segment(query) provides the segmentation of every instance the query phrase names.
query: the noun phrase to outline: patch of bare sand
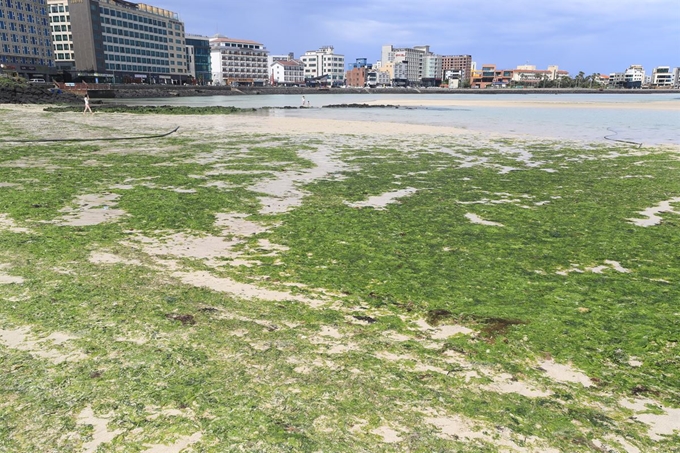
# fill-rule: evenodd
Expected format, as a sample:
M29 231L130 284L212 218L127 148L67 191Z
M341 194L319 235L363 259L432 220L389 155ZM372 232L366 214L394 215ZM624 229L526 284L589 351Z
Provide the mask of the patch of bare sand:
M178 271L171 274L183 282L183 283L195 286L204 287L220 292L227 293L239 298L248 299L259 299L271 301L296 301L304 303L313 308L318 308L325 304L325 301L320 299L312 299L302 296L280 291L264 288L251 284L238 282L232 279L224 277L216 277L205 271L184 272Z
M518 394L530 398L546 397L552 394L552 392L539 389L527 383L514 378L513 376L507 373L501 373L497 375L492 375L493 383L481 386L485 390L503 394L512 393Z
M80 195L76 199L77 208L65 207L59 211L66 214L57 223L61 225L76 226L87 226L96 225L115 220L127 213L123 210L111 208L117 204L119 195L111 193L107 194L92 194Z
M647 218L641 219L629 218L628 221L638 226L645 227L661 224L663 218L657 214L664 213L671 213L680 214L680 212L674 210L672 203L680 203L680 197L675 197L668 200L660 202L658 205L646 209L640 212L639 214Z
M419 319L415 321L417 329L429 334L430 338L439 340L448 338L455 335L461 334L468 335L474 333L473 330L461 325L446 325L432 326L423 319Z
M556 381L567 383L579 383L585 387L589 387L593 386L593 383L589 377L582 372L569 365L560 364L551 360L544 360L539 363L539 367L545 372L547 376Z
M11 266L6 263L0 263L0 284L21 284L24 282L24 278L20 276L15 276L4 273L3 270Z
M395 443L399 442L403 440L400 435L400 431L395 430L387 426L381 426L370 431L370 432L376 435L381 438L381 442L386 443Z
M481 422L473 420L461 415L453 414L455 415L440 415L425 418L426 422L435 426L440 430L439 436L446 439L451 439L468 443L468 442L481 441L500 447L502 451L514 452L557 453L561 451L545 446L542 440L533 436L521 436L521 439L510 430L504 427L498 426L493 427L487 426ZM521 445L514 440L514 437L518 437Z
M649 426L649 435L652 440L662 440L664 436L670 436L676 433L680 433L680 408L672 408L666 407L651 399L621 399L619 404L635 412L633 419L641 422ZM649 406L656 409L665 412L662 414L657 414L652 412Z
M345 163L335 157L336 150L330 147L322 146L314 151L304 149L298 150L298 157L309 159L315 166L309 169L284 171L275 173L275 178L262 181L250 187L250 190L266 194L260 198L261 205L260 214L274 214L288 211L290 209L301 205L306 192L297 186L321 179L339 178L339 173L348 167Z
M489 221L483 219L479 216L475 214L471 213L467 213L466 212L465 217L473 223L488 226L496 226L503 227L504 225L500 223Z
M123 430L118 429L111 431L108 430L108 421L113 416L100 417L96 416L91 406L87 406L81 411L77 417L77 425L90 425L93 429L92 438L93 439L83 444L83 453L93 453L102 445L111 441L117 436L123 432Z
M189 446L200 441L203 435L201 432L197 432L189 436L181 436L173 443L169 445L164 444L160 444L152 445L147 449L142 452L145 453L179 453Z
M0 329L0 341L7 347L28 352L33 355L42 358L50 360L52 363L57 364L67 361L74 361L81 360L87 356L77 351L63 352L53 347L61 345L77 338L64 333L55 332L43 338L33 339L29 327L21 327L14 329Z
M142 265L141 261L134 259L127 259L111 253L102 251L92 251L88 259L90 263L97 264L115 264L138 265Z
M605 264L596 266L588 267L582 269L576 264L571 264L571 267L566 269L559 269L555 272L556 274L566 276L570 273L583 273L587 271L595 273L603 273L606 269L611 269L621 273L628 273L632 272L628 269L623 267L619 262L611 260L604 260Z
M15 233L28 233L32 232L27 228L21 227L20 228L12 218L7 215L9 214L0 213L0 230L4 230L9 231Z
M268 231L270 227L248 220L247 221L248 214L236 213L218 213L214 215L216 216L215 226L224 229L222 233L224 235L233 235L239 237L246 237L262 233Z
M349 206L357 208L370 207L378 210L383 209L389 204L396 203L399 199L410 195L416 192L418 190L412 187L407 188L385 193L380 195L369 197L367 200L358 202L351 203L346 201L344 203Z

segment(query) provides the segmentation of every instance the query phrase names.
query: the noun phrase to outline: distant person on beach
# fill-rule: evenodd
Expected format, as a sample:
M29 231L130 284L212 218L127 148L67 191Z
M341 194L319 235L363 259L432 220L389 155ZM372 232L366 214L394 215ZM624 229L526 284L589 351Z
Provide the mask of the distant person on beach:
M91 114L95 114L94 113L91 109L89 101L90 101L89 96L86 94L84 98L85 107L84 108L83 114L84 114L89 111Z
M301 106L303 107L307 106L306 100L304 94L302 97L302 102Z

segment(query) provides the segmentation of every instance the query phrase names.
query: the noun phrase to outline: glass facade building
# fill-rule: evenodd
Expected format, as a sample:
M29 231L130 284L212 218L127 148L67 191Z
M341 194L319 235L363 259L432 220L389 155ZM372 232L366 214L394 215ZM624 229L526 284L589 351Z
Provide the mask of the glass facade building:
M181 83L187 78L184 24L179 19L176 13L152 6L119 0L48 0L51 7L51 23L58 66L86 72L114 75L116 82L157 83Z
M212 81L211 62L211 57L210 38L196 35L186 35L187 59L187 68L189 73L196 79L196 83L201 84L207 84Z

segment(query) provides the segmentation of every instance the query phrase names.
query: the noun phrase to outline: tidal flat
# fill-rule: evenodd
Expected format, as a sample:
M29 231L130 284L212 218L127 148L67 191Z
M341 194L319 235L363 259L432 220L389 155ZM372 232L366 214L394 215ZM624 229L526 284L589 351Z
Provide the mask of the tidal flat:
M0 451L19 452L675 452L680 444L680 150L675 146L633 146L623 143L510 138L446 127L247 115L171 115L47 112L40 107L3 105L0 114ZM110 138L160 135L180 126L178 132L162 138L106 141Z

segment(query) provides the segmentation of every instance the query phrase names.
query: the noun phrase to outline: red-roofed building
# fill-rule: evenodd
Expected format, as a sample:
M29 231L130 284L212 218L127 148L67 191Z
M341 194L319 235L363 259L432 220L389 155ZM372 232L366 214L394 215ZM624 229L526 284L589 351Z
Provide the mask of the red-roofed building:
M279 85L295 85L304 84L305 80L304 73L304 64L298 60L293 59L289 60L278 60L273 62L269 69L271 83Z

